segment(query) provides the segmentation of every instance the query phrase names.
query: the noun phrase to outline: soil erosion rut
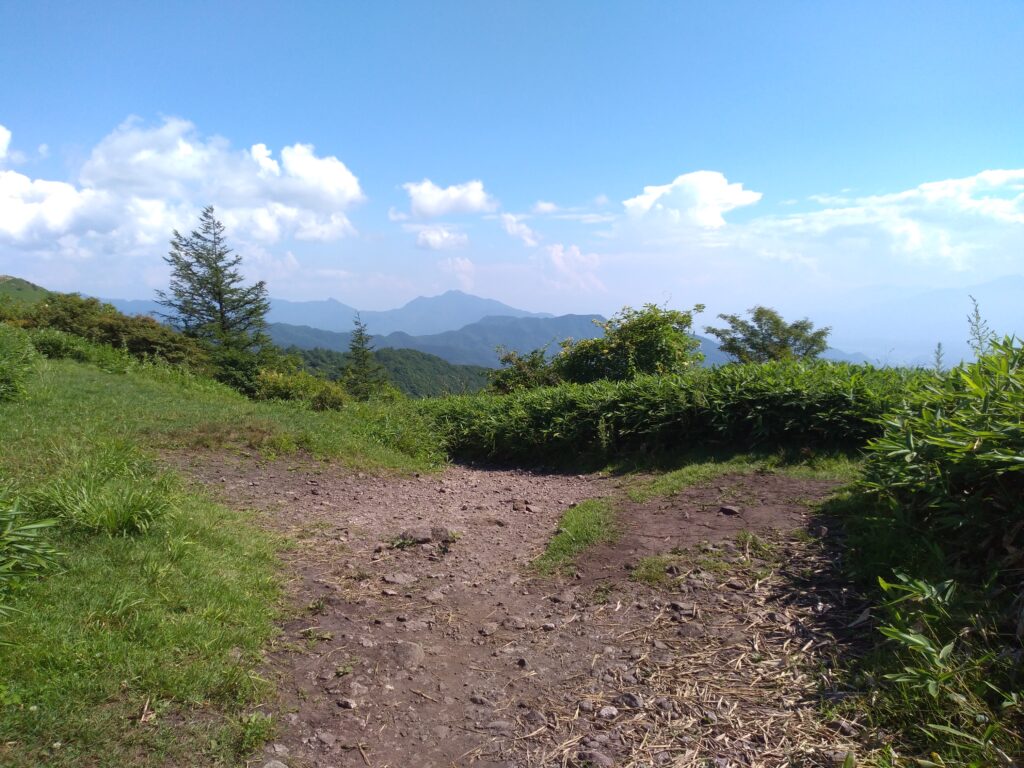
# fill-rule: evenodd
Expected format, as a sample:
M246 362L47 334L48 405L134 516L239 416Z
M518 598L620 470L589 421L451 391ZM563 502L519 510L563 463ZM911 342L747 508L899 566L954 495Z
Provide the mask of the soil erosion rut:
M292 768L497 766L716 766L834 765L859 733L856 721L822 722L819 697L829 690L828 663L838 647L834 627L846 626L859 610L831 580L827 546L805 534L812 505L829 494L833 484L769 474L731 475L649 503L629 503L614 479L452 467L437 476L374 478L323 464L263 463L205 456L185 469L231 505L260 510L265 523L295 542L284 554L292 611L268 657L268 672L279 686L278 736L251 765ZM616 498L620 537L583 554L574 576L541 577L531 568L568 506L593 496ZM631 570L647 556L667 556L655 569L656 587L631 579Z

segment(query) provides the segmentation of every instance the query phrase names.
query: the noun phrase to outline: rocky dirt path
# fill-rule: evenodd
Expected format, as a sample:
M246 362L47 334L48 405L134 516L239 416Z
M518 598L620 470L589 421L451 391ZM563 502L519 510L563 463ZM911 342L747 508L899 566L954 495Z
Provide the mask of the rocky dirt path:
M832 695L828 661L842 649L836 631L850 623L860 609L831 578L828 547L808 534L810 507L828 495L833 484L774 475L736 475L643 504L628 502L617 482L607 478L451 467L441 474L400 479L365 476L327 465L203 456L182 467L232 505L261 510L266 524L295 542L284 554L295 611L269 655L268 668L280 691L278 736L254 765L269 768L387 767L714 766L838 765L859 735L858 722L821 720L820 694ZM616 497L622 536L583 555L574 576L539 577L528 565L542 552L566 507L590 497ZM651 585L630 577L639 564Z

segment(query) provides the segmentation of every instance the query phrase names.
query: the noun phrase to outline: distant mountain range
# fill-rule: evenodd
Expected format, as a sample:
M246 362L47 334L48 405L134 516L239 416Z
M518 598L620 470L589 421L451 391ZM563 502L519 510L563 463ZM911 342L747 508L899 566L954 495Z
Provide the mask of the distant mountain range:
M412 349L438 356L450 363L499 367L497 347L502 346L518 352L524 352L549 345L553 352L557 350L559 341L568 338L581 339L599 337L603 331L592 321L601 319L600 315L566 315L558 317L521 317L487 316L460 328L433 334L415 335L401 331L373 336L373 344L377 349L391 348ZM351 333L328 331L307 326L299 326L282 323L270 323L269 332L276 345L284 347L295 346L303 349L320 348L342 351L348 350Z
M410 349L439 357L452 364L499 367L498 346L522 353L546 346L554 354L563 340L596 338L603 333L595 322L605 319L599 315L553 315L527 312L495 301L452 290L438 296L416 298L398 309L382 311L358 311L373 337L376 349ZM268 316L270 336L278 346L343 352L348 349L353 321L358 310L334 299L300 302L272 299ZM161 308L155 301L107 299L119 310L131 314L158 314ZM716 342L703 336L697 336L705 365L723 364L729 361ZM866 357L829 349L824 358L865 363Z
M478 297L455 289L434 297L419 297L396 309L379 311L357 309L334 299L310 301L293 301L272 298L267 320L271 323L281 323L338 332L350 332L357 312L372 335L384 335L401 332L429 335L458 329L489 316L551 318L551 314L530 312L512 307L495 300ZM130 314L158 315L163 309L154 300L136 300L104 299L121 311Z

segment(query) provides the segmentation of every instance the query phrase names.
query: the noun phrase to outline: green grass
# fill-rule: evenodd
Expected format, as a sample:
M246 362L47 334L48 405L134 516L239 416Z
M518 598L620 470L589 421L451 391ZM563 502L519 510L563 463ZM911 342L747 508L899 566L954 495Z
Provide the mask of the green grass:
M571 565L578 555L593 545L614 539L616 534L614 509L610 501L603 499L590 499L581 502L565 511L560 519L558 531L549 542L545 552L533 563L537 570L546 574L557 572Z
M671 580L667 570L677 559L668 555L656 555L641 558L631 573L631 579L655 587L666 587Z
M0 765L22 768L33 766L90 766L239 765L275 728L256 708L270 690L257 671L279 610L278 540L257 528L248 515L222 508L159 466L159 451L219 449L262 455L298 450L372 471L423 471L441 465L442 456L428 433L399 406L355 406L338 413L318 413L286 403L254 403L219 385L161 366L135 366L116 374L71 361L41 361L28 379L22 400L0 404L0 483L6 508L23 510L16 522L52 518L57 524L38 532L58 554L55 563L0 584L0 605L10 611L0 618Z
M788 452L725 454L716 455L703 452L690 454L674 460L675 468L651 476L643 473L633 474L628 481L627 494L632 501L643 502L656 497L672 496L689 487L707 483L725 474L748 474L758 472L770 472L805 478L835 480L848 483L857 480L862 462L858 455L845 452Z
M376 471L425 471L443 465L444 454L425 421L404 404L351 403L342 412L316 412L297 404L282 402L254 402L224 386L159 365L116 375L71 361L44 361L29 398L15 407L7 406L0 449L0 466L6 465L12 474L31 477L52 472L60 462L58 452L52 450L56 439L65 451L80 443L90 445L98 434L123 439L151 449L229 449L277 454L303 450L317 458L337 460L354 468Z

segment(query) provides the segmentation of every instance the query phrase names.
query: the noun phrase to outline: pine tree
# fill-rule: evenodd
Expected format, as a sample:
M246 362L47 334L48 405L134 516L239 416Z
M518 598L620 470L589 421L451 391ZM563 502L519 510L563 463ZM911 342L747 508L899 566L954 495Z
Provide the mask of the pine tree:
M186 335L206 342L216 349L232 353L253 354L269 345L269 339L265 333L265 317L270 308L265 281L247 287L243 286L243 277L238 269L242 258L227 247L224 235L225 226L214 217L214 207L208 206L202 210L199 227L186 237L175 229L165 261L172 267L169 291L157 291L158 302L169 310L161 316Z
M371 338L366 325L361 319L357 312L354 319L354 326L349 346L347 365L343 381L346 389L357 400L367 400L387 387L387 378L384 369L377 361L373 353Z

